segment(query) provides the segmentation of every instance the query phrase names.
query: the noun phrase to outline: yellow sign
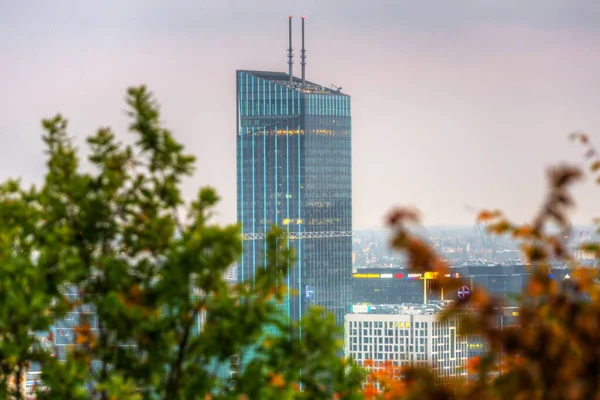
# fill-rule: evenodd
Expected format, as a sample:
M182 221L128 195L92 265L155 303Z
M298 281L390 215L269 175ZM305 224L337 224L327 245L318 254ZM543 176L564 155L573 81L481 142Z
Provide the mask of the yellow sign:
M357 273L352 275L354 276L352 277L357 278L380 278L380 274L371 274Z
M438 278L439 274L438 272L425 272L424 274L418 273L409 273L405 275L401 274L396 274L395 278L400 279L405 276L410 279L425 279L429 280ZM394 275L390 273L381 274L373 273L354 273L353 276L355 278L365 278L369 279L390 278L394 278ZM446 277L454 277L458 278L458 274L445 274Z

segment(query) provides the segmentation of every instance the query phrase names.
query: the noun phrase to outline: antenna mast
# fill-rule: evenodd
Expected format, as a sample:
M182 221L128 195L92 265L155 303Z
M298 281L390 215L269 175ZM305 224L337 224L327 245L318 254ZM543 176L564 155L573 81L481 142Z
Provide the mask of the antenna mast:
M289 43L288 54L289 76L289 81L290 85L293 84L293 59L292 38L292 16L288 16L289 22Z
M305 76L306 56L306 52L304 43L305 41L304 29L304 25L306 17L304 16L300 18L302 18L302 40L301 59L302 79L302 85L306 84L305 83Z

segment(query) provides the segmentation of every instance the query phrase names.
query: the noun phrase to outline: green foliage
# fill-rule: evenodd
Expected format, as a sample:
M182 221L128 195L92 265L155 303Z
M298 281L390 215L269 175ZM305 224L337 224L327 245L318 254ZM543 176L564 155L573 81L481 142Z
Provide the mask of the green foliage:
M241 398L282 399L290 398L325 399L337 392L339 398L358 398L364 375L354 364L337 357L339 332L331 317L313 309L301 327L290 326L277 306L287 293L282 278L288 273L291 254L277 228L268 236L267 267L257 275L254 284L228 284L223 277L225 270L239 259L242 247L239 225L221 226L210 223L211 211L219 199L214 190L202 188L193 204L184 204L180 187L182 180L194 172L194 157L185 153L182 145L161 125L159 108L151 93L144 86L128 90L126 98L131 132L135 137L134 146L123 145L109 128L102 128L87 140L93 173L82 172L79 156L67 131L67 120L59 115L43 122L47 159L47 171L43 185L24 190L18 181L6 181L0 189L0 398L23 398L19 388L25 369L33 362L42 363L44 391L37 394L40 399L226 399ZM82 314L75 332L75 345L69 348L67 360L59 363L32 333L48 331L54 322L85 305L96 310L98 322ZM219 373L219 368L252 347L257 355L232 378ZM278 326L278 335L265 334L265 326ZM200 315L207 315L203 329L197 330Z

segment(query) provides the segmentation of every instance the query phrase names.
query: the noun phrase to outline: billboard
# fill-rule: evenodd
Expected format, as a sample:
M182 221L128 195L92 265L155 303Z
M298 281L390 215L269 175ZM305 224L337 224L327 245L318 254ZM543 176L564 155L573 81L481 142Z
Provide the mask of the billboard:
M413 273L361 273L357 272L353 274L353 278L360 279L401 279L418 280L427 279L425 280L438 279L438 272ZM457 273L452 274L445 274L446 277L451 278L459 278L461 274Z
M369 313L371 309L372 308L368 305L358 304L357 305L353 305L350 307L350 311L354 313Z

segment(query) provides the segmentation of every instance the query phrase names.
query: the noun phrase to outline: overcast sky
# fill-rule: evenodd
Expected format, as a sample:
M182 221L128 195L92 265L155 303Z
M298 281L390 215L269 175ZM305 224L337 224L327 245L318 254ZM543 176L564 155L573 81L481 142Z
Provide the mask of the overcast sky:
M111 125L126 137L123 95L129 85L148 84L162 103L165 123L198 159L198 172L185 186L188 198L201 186L216 186L223 199L219 209L220 222L235 222L235 69L286 70L287 15L306 16L307 78L327 86L335 83L352 96L353 138L353 211L355 228L380 225L391 206L412 203L423 211L426 225L472 225L475 216L465 206L502 208L519 223L530 216L539 204L545 187L544 168L558 161L581 162L583 150L565 139L570 131L584 129L600 142L600 0L456 0L452 1L264 0L102 0L2 0L0 4L0 180L20 175L26 182L40 181L44 167L39 119L61 112L71 120L71 132L80 143L100 125ZM577 190L579 207L573 223L588 223L598 209L600 191L588 181ZM294 19L296 66L299 70L300 18Z

